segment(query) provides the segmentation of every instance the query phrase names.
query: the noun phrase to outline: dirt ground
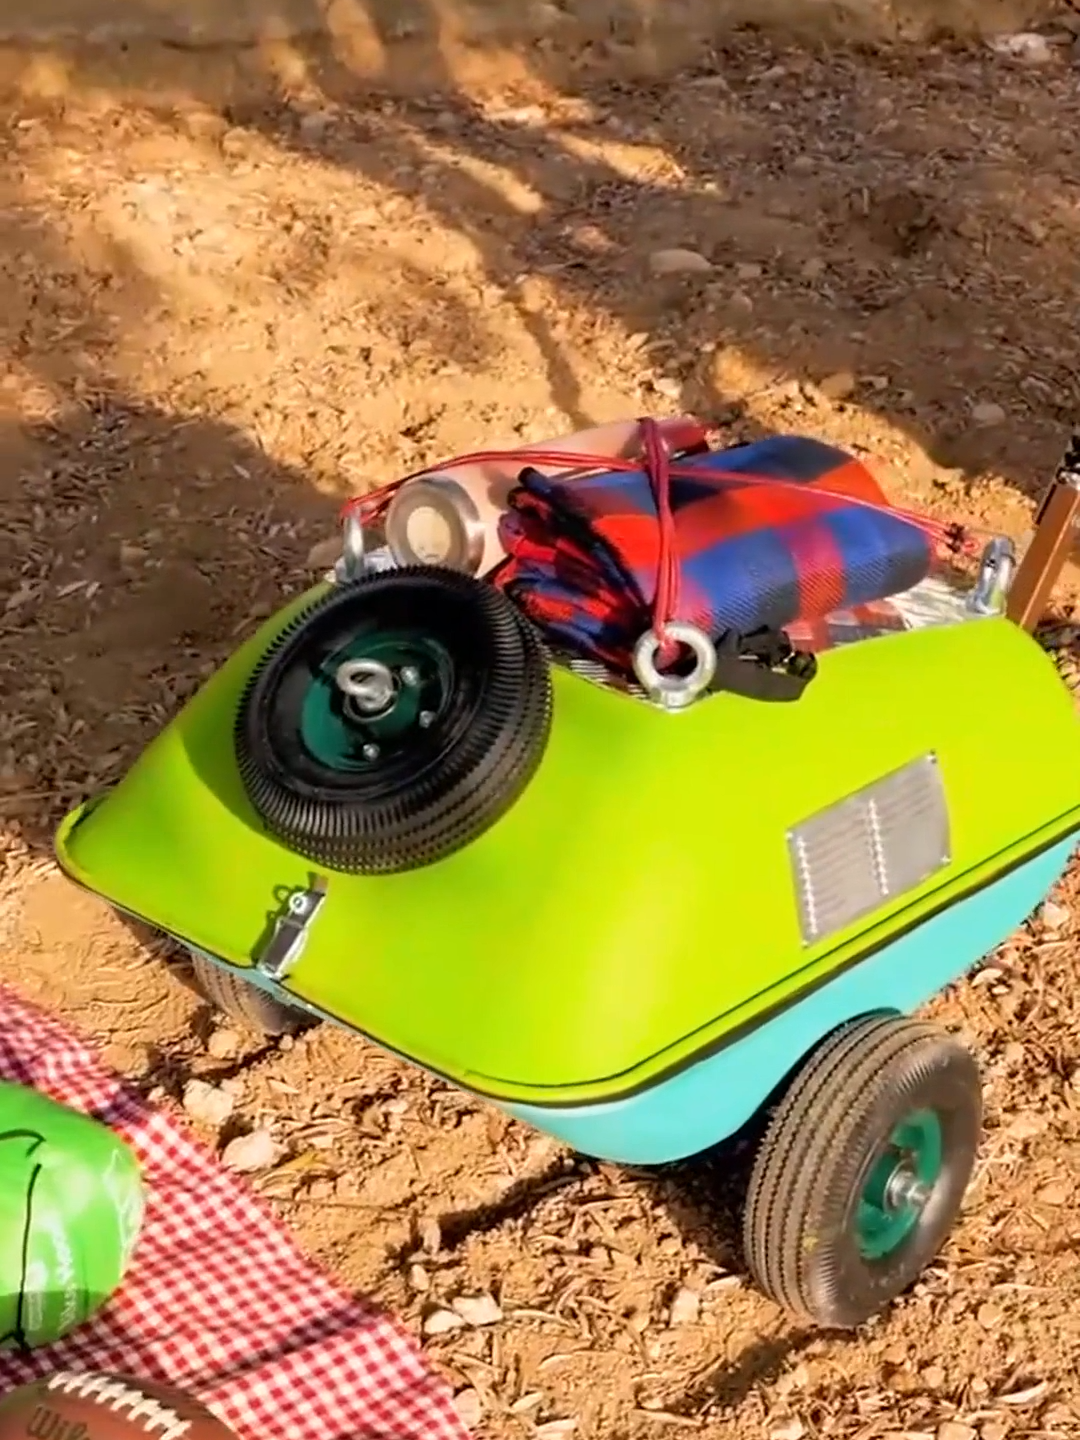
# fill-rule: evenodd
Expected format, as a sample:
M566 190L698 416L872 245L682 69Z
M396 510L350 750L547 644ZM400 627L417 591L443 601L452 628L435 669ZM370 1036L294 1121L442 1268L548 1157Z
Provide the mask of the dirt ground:
M333 61L309 53L222 115L198 97L110 91L25 103L0 115L0 803L5 865L0 893L0 977L99 1039L108 1058L166 1104L178 1107L193 1076L222 1084L234 1106L215 1142L266 1124L282 1146L279 1162L253 1179L314 1257L406 1318L449 1378L481 1437L633 1439L683 1431L726 1437L981 1440L1080 1434L1080 1190L1080 994L1075 983L1074 875L1051 908L934 1008L977 1046L987 1080L987 1135L966 1218L940 1263L894 1311L856 1336L818 1336L792 1323L746 1286L707 1202L723 1190L724 1158L649 1175L589 1163L353 1039L327 1029L270 1047L223 1024L99 904L69 887L50 862L50 828L73 800L113 779L254 622L307 580L309 549L330 535L339 496L481 443L549 436L619 415L694 409L728 438L797 429L885 457L897 498L1020 536L1080 407L1075 321L1080 284L1080 74L1064 44L1049 64L1025 67L983 50L798 53L749 34L671 80L557 84L545 53L418 98L357 92ZM649 255L672 245L703 254L710 270L657 278ZM470 1313L491 1323L443 1329L429 1318L462 1297L495 1297ZM1060 594L1067 613L1079 578L1070 568Z

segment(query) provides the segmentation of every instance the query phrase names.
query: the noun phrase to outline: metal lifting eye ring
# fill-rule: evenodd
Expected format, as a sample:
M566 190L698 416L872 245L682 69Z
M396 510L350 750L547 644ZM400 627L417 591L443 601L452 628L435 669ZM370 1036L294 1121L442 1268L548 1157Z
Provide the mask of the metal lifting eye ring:
M381 714L393 704L398 692L398 682L392 670L381 662L370 659L354 659L345 661L335 671L335 682L338 688L348 699L352 707L362 715L371 716Z
M692 670L684 675L663 674L657 669L656 660L663 642L652 630L646 631L636 643L633 654L633 666L636 677L651 699L669 709L681 709L687 707L706 690L714 678L717 661L716 650L710 638L696 626L681 622L671 622L664 629L663 640L682 644L693 653L695 663Z

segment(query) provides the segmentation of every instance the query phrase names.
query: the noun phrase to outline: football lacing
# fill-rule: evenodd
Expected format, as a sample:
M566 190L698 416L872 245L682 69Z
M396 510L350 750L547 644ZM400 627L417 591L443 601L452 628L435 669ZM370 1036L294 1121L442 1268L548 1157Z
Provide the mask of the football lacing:
M129 1420L141 1423L140 1428L161 1440L182 1440L191 1431L191 1422L182 1418L175 1410L131 1385L108 1375L61 1371L47 1378L48 1388L96 1402L118 1413L127 1411Z

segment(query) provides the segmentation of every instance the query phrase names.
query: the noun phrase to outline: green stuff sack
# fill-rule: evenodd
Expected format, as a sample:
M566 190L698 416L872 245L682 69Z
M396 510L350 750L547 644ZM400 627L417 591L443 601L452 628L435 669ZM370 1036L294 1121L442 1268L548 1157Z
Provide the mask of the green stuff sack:
M122 1282L141 1227L145 1196L138 1164L128 1145L104 1125L23 1086L0 1082L0 1347L34 1348L55 1341L92 1316L110 1297Z

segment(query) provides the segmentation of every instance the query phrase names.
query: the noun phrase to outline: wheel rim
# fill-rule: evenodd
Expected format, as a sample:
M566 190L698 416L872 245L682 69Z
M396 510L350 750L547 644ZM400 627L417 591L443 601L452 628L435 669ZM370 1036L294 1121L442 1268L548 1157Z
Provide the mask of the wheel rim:
M882 1259L896 1251L916 1228L943 1169L943 1136L939 1117L930 1109L910 1113L894 1127L874 1162L860 1196L856 1218L857 1238L861 1254L868 1260Z
M452 689L452 665L445 649L429 637L405 632L386 632L358 637L312 666L311 680L302 702L299 727L302 742L315 761L336 772L353 773L369 770L431 726Z

